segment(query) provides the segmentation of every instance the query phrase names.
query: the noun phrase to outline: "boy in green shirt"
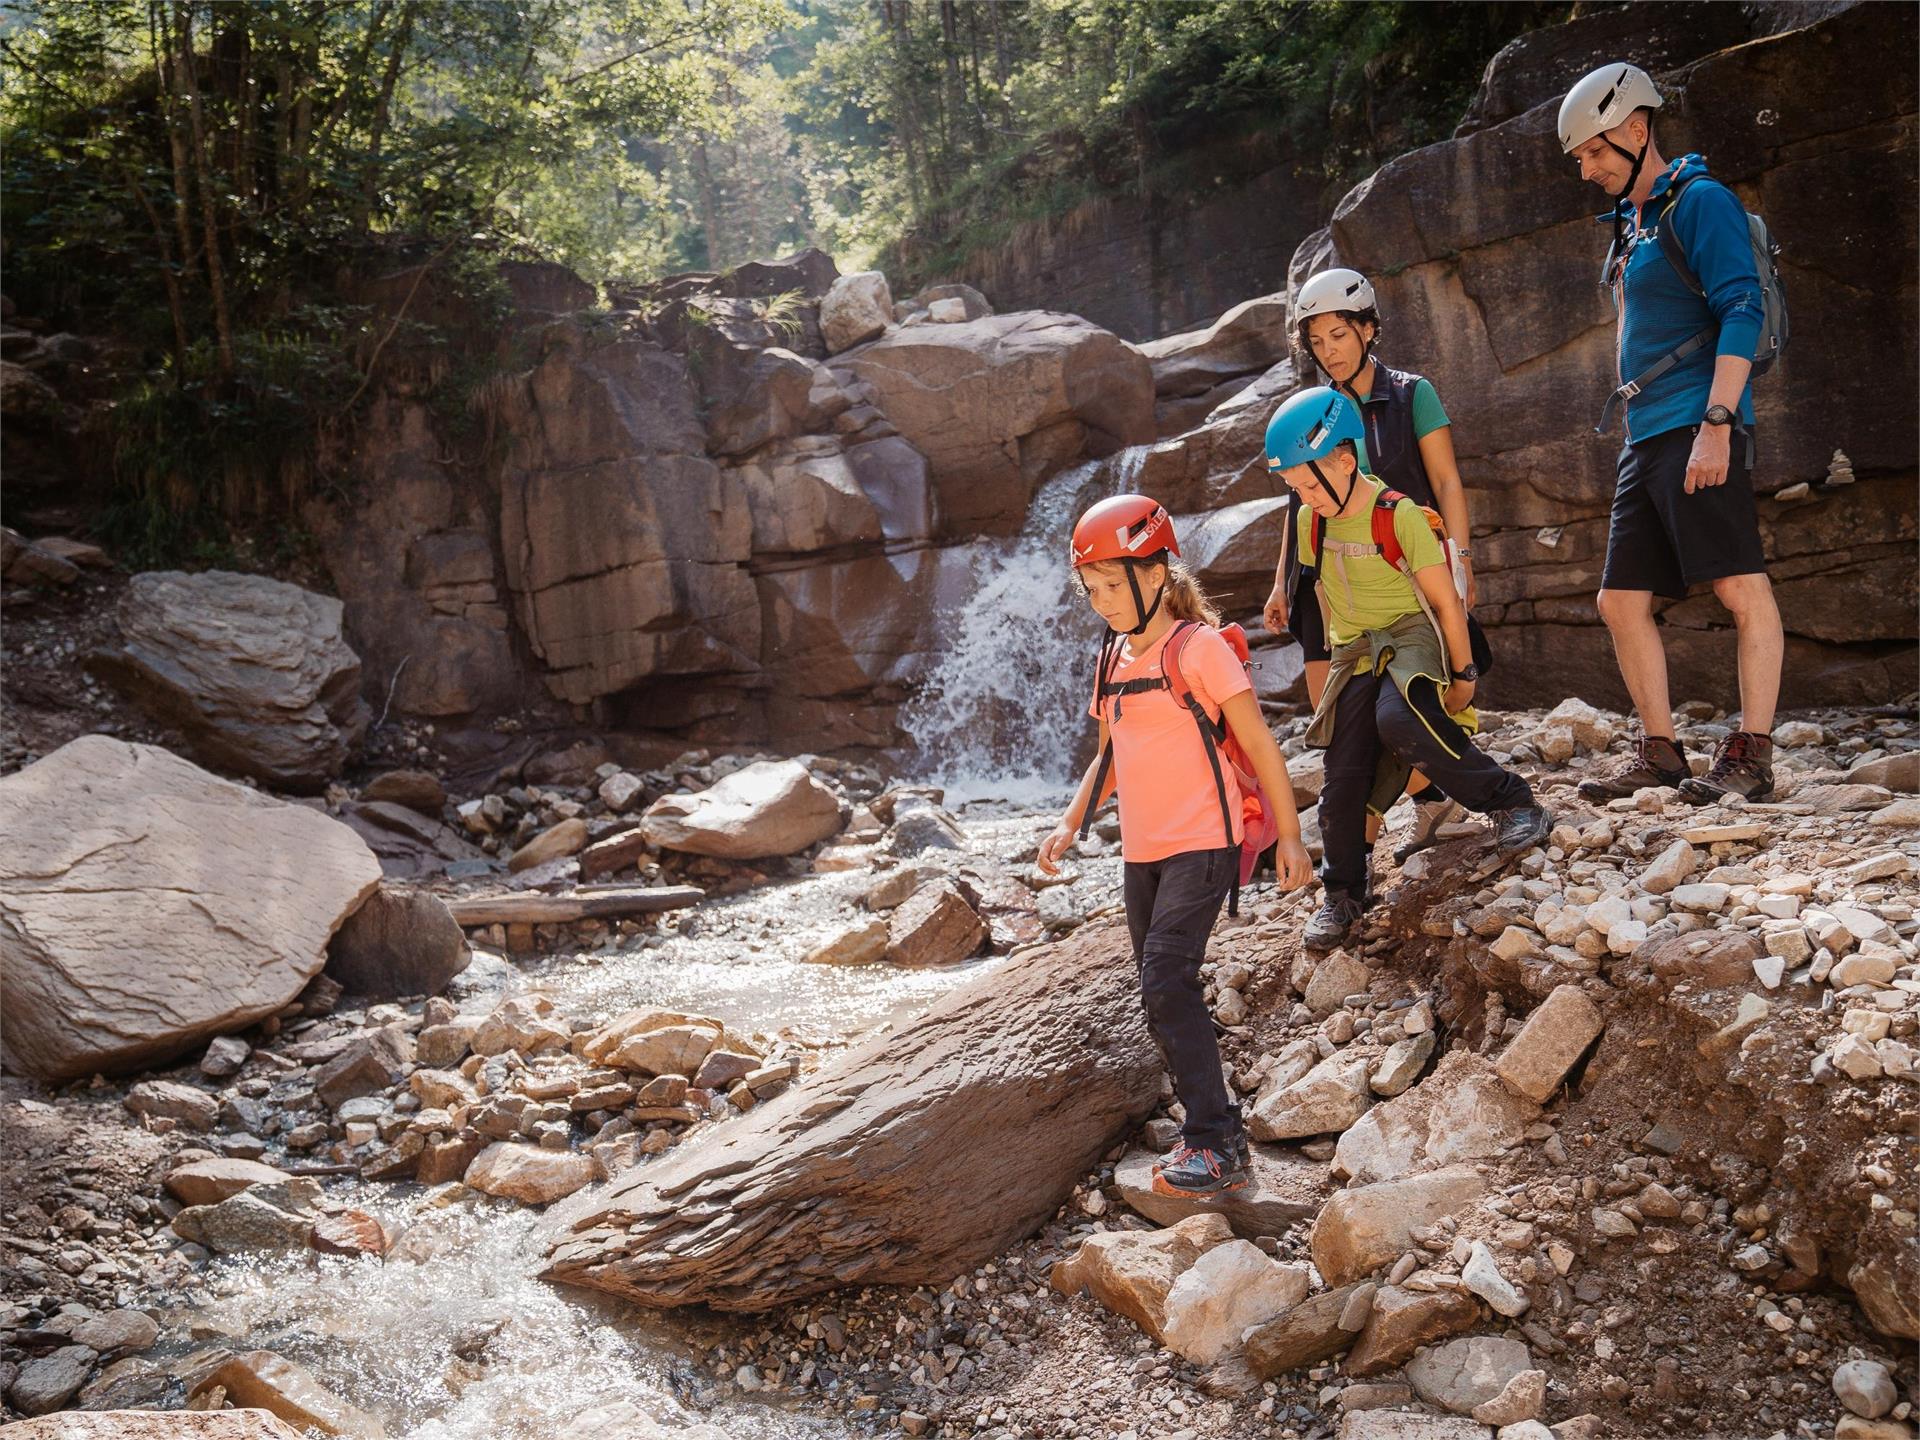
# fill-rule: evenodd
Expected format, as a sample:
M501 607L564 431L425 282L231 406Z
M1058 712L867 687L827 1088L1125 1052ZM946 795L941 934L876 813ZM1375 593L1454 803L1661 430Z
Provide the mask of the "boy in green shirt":
M1500 853L1517 853L1543 841L1552 823L1524 780L1476 749L1458 716L1469 722L1478 669L1472 664L1466 617L1439 542L1421 506L1403 496L1392 508L1390 549L1374 518L1388 492L1383 482L1360 471L1356 448L1364 440L1361 419L1351 399L1326 386L1293 395L1272 417L1265 440L1268 465L1300 498L1300 555L1316 557L1317 585L1331 650L1331 669L1306 740L1327 751L1320 809L1326 901L1305 928L1304 944L1323 951L1346 943L1364 913L1367 891L1366 821L1370 794L1390 802L1403 788L1409 767L1418 770L1466 808L1495 816Z

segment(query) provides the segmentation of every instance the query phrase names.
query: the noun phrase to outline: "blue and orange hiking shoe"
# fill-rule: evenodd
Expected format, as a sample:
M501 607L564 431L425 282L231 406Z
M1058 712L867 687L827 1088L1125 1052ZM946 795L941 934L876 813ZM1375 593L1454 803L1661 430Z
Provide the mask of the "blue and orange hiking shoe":
M1158 1194L1200 1198L1227 1193L1245 1187L1249 1178L1243 1140L1235 1140L1221 1150L1192 1147L1182 1142L1154 1167L1152 1189Z

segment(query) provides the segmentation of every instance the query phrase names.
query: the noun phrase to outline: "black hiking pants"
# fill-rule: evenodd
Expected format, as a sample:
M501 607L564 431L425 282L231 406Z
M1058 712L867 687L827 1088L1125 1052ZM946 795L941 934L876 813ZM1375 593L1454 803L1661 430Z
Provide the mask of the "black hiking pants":
M1363 897L1366 887L1365 829L1367 805L1383 750L1390 750L1470 811L1488 813L1533 803L1532 791L1523 778L1502 767L1474 745L1470 736L1444 712L1436 685L1424 679L1412 682L1417 711L1388 676L1361 671L1347 681L1336 698L1332 734L1326 752L1323 790L1318 803L1324 853L1320 872L1328 900Z
M1218 1044L1200 976L1208 937L1240 863L1238 848L1185 852L1155 861L1124 865L1123 895L1135 959L1139 967L1145 1014L1186 1114L1182 1135L1188 1146L1222 1151L1241 1133L1240 1112L1227 1092Z

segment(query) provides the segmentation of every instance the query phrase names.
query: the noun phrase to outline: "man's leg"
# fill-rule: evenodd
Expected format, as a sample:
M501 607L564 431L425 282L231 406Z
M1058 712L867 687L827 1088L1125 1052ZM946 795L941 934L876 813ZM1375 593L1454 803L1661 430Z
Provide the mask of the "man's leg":
M1666 660L1653 614L1653 593L1649 591L1602 589L1596 597L1598 611L1609 630L1621 675L1638 714L1644 735L1675 739Z
M1741 729L1752 734L1770 735L1779 693L1784 651L1784 632L1769 578L1764 572L1724 577L1713 582L1715 594L1734 619L1737 629L1738 676L1742 710Z

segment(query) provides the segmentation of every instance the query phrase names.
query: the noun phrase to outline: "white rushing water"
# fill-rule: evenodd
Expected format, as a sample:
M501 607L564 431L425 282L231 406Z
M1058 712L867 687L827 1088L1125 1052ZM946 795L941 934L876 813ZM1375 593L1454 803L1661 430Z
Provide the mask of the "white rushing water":
M1104 627L1073 585L1068 560L1071 529L1080 513L1096 500L1128 489L1147 452L1140 446L1105 461L1090 462L1058 474L1040 486L1019 535L1009 540L981 540L972 545L973 591L941 636L942 657L900 717L902 726L912 738L921 775L946 787L949 805L989 797L1046 806L1073 789L1092 725L1086 714L1094 657Z

